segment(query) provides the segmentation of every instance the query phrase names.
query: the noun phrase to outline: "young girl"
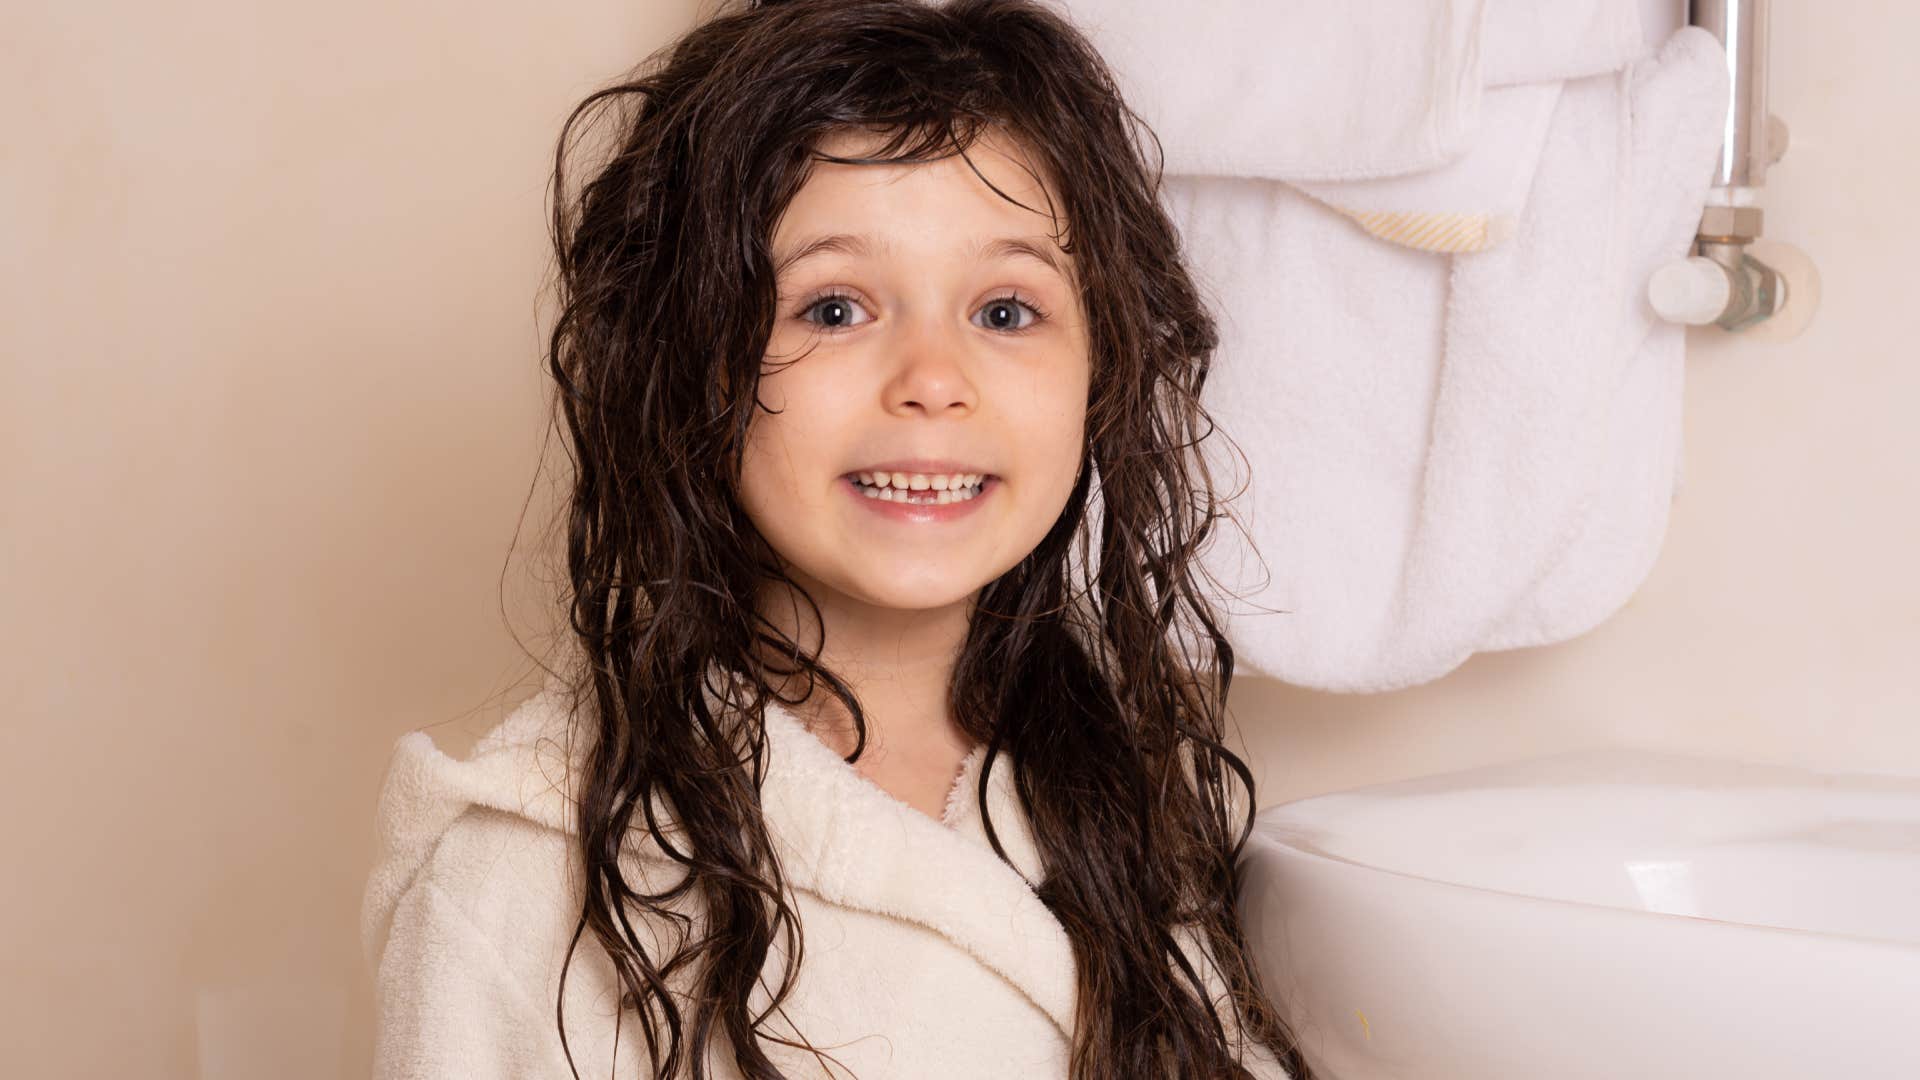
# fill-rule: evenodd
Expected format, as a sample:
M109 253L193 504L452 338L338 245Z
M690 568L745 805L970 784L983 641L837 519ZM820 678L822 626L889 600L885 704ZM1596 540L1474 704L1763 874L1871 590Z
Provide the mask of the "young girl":
M1097 54L1059 13L1033 0L804 0L721 11L632 80L590 96L563 130L553 186L562 308L548 358L576 469L567 525L568 649L544 689L457 762L416 731L401 740L382 795L383 858L368 884L362 930L377 973L379 1077L1307 1077L1294 1039L1263 994L1235 913L1237 858L1253 821L1252 773L1223 743L1223 707L1234 668L1193 563L1220 510L1198 447L1212 429L1198 401L1217 334L1181 259L1131 114ZM623 103L607 159L575 194L565 180L573 125Z

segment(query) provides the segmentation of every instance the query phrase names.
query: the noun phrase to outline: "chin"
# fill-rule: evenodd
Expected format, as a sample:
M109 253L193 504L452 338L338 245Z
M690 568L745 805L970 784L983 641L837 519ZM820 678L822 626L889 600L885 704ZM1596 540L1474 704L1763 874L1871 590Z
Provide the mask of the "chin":
M862 596L866 602L875 607L899 611L936 611L963 604L978 592L978 586L970 590L943 589L937 594L909 591Z

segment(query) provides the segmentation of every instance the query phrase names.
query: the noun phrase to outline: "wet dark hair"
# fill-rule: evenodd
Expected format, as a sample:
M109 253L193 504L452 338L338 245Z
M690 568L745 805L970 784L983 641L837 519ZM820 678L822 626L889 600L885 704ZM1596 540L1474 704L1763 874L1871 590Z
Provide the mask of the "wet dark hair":
M755 609L758 586L774 581L806 596L742 511L737 483L778 298L769 245L773 227L817 161L919 162L961 153L984 131L1006 132L1044 171L1064 249L1075 254L1092 371L1082 472L1056 524L1021 562L981 590L950 688L950 710L966 734L988 745L976 796L984 814L989 772L1005 752L1046 873L1033 887L1071 939L1079 987L1070 1061L1072 1077L1246 1077L1201 977L1175 940L1184 926L1209 948L1246 1035L1264 1044L1296 1079L1310 1076L1291 1033L1263 991L1236 913L1240 854L1254 822L1253 774L1224 744L1224 709L1235 661L1202 588L1196 558L1225 511L1199 449L1214 429L1199 400L1217 335L1160 201L1159 142L1126 105L1102 59L1065 16L1034 0L799 0L745 7L733 2L576 108L561 131L552 183L558 310L546 357L574 468L565 520L567 639L579 658L566 683L594 746L576 783L584 903L568 961L588 928L611 960L657 1076L704 1075L712 1040L725 1038L744 1077L780 1077L759 1040L804 1046L765 1030L748 1002L777 932L792 963L768 1013L787 997L804 948L757 798L765 751L762 710L780 685L820 683L850 711L863 749L866 720L852 688ZM687 872L668 889L629 880L620 856L640 826ZM577 192L569 183L576 124L613 115L613 137ZM869 158L821 157L821 140L851 130L888 138ZM648 955L629 916L686 930L672 955ZM655 800L670 808L671 827L654 819Z

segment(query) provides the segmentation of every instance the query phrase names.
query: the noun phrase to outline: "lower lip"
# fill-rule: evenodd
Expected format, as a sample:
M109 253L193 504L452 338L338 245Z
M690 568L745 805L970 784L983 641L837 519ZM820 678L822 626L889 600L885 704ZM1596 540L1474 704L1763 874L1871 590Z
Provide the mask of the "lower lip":
M979 494L970 499L942 504L905 502L868 496L853 478L843 477L841 483L851 496L869 510L886 518L906 522L935 523L959 520L974 512L982 502L991 496L1002 483L998 478L990 476L983 480Z

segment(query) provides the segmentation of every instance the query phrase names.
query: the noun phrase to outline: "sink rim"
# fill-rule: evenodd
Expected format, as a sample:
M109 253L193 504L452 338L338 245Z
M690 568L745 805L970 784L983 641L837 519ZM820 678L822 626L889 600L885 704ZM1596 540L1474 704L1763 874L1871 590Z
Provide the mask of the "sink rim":
M1885 936L1869 932L1814 929L1689 914L1518 891L1445 878L1430 873L1381 865L1323 849L1314 839L1340 811L1334 808L1325 821L1314 821L1311 805L1326 799L1417 798L1428 795L1612 785L1667 787L1677 792L1710 796L1741 790L1795 790L1815 795L1826 792L1920 796L1920 778L1898 774L1821 771L1805 766L1672 751L1617 742L1600 742L1539 754L1423 774L1305 796L1258 810L1250 838L1305 858L1479 894L1728 927L1920 950L1920 938Z
M1805 929L1673 913L1524 893L1458 882L1366 863L1323 851L1298 838L1275 834L1285 826L1280 823L1256 821L1246 852L1242 857L1243 864L1253 860L1256 840L1309 861L1316 860L1459 891L1530 902L1662 920L1692 922L1737 930L1847 941L1880 946L1890 946L1920 953L1920 942L1865 934ZM1251 884L1254 875L1243 868L1242 893Z

